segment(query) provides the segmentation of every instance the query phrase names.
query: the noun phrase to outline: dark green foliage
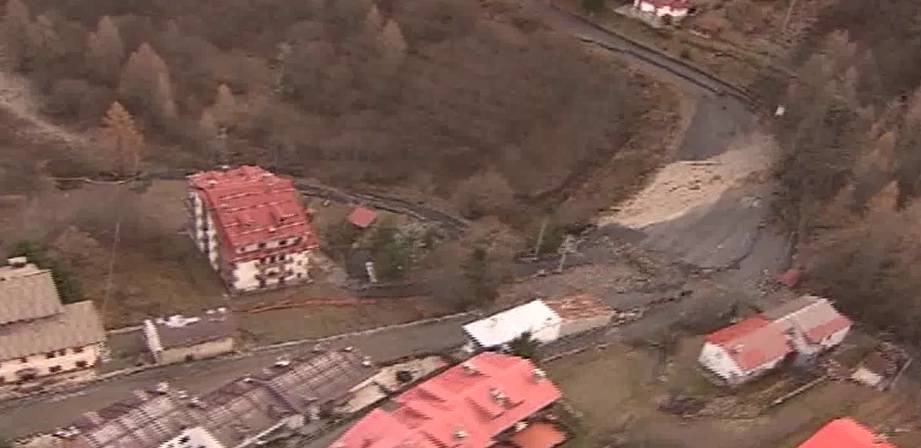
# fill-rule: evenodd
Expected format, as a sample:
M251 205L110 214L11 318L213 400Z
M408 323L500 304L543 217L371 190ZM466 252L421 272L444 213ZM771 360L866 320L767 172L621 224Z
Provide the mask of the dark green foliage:
M482 306L493 302L498 296L498 284L491 270L488 251L483 246L476 246L471 252L469 258L463 267L464 271L464 276L469 285L469 292L470 296L469 303L475 306Z
M23 241L16 244L9 253L7 257L16 257L23 256L27 257L30 262L41 268L50 270L57 290L63 303L73 303L82 299L82 291L77 278L74 274L67 266L50 256L46 248L33 242L27 241Z
M582 0L581 2L582 8L589 12L595 13L599 12L604 8L605 4L605 0Z
M524 358L535 360L537 359L537 351L539 344L537 340L533 338L530 332L525 332L520 335L507 344L512 354Z
M371 249L377 275L381 280L388 281L398 280L404 278L410 266L411 258L411 242L401 235L395 224L390 220L382 220L371 240Z

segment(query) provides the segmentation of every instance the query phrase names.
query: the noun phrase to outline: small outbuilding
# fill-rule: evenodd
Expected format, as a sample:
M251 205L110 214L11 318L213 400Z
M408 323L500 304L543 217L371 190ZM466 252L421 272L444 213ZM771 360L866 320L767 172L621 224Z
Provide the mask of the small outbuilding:
M147 347L157 364L166 364L208 358L232 352L234 348L234 339L237 327L234 316L225 307L207 311L199 317L185 317L181 315L174 315L169 317L145 320L143 329Z
M357 207L348 215L348 221L353 225L361 229L365 229L371 226L377 217L377 212L365 207Z

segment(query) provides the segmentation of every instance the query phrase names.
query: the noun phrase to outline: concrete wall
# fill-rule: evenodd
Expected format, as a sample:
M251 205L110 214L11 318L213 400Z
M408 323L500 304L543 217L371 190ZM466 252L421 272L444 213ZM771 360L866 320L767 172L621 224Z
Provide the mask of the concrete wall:
M232 352L234 347L234 341L232 337L207 342L189 347L173 348L162 351L157 357L159 364L168 364L186 361L190 355L193 359L203 359L216 356L227 353Z
M62 356L58 350L53 358L48 358L45 353L27 356L24 363L21 359L4 360L0 362L0 376L7 384L20 380L16 373L23 369L32 368L37 369L37 378L69 372L91 369L95 366L101 351L101 344L84 346L81 353L76 353L73 348L65 349ZM78 367L77 363L82 361L86 363L86 367ZM50 370L59 366L59 371L54 372Z
M211 434L204 428L196 426L185 430L175 437L161 444L159 448L230 448L223 445Z
M560 326L559 337L564 337L585 332L588 331L606 326L610 323L613 314L603 314L589 318L567 320L563 320Z

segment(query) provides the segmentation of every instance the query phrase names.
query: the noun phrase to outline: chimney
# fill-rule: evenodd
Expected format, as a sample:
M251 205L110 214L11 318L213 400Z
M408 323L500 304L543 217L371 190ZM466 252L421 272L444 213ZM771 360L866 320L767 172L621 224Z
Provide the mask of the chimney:
M26 256L16 257L8 258L7 261L8 265L14 268L24 268L28 264L28 260Z
M479 373L478 372L475 365L471 361L467 361L463 363L462 364L462 368L464 372L470 375L475 375L473 374Z
M468 433L462 429L458 429L453 432L453 438L456 440L460 441L465 439L468 437Z
M546 372L541 369L537 368L534 368L532 374L533 372L533 379L535 383L539 383L543 380L546 379L547 375Z

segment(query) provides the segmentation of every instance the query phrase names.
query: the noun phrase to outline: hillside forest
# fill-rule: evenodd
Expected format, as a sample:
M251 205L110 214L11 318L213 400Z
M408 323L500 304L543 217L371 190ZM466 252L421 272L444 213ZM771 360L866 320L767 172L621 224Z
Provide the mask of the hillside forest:
M61 124L98 133L100 140L122 142L140 138L147 144L137 160L139 170L194 169L222 164L257 163L286 174L316 178L337 185L403 185L454 200L468 217L487 215L522 216L521 207L545 207L547 198L568 188L613 155L636 134L650 107L642 92L645 82L616 65L591 58L571 40L563 39L526 17L505 14L511 6L499 2L358 0L237 0L215 3L180 0L105 0L88 3L76 0L8 0L3 20L8 63L31 80L42 97L42 112ZM120 143L99 146L63 161L52 158L45 168L53 175L126 174L136 168ZM0 167L24 179L22 163ZM624 166L629 178L636 167Z
M800 265L806 267L808 287L837 299L845 310L870 325L916 345L921 344L921 303L916 292L921 288L921 274L917 268L921 251L921 202L921 76L921 66L913 56L921 51L921 12L914 1L877 2L871 5L860 1L838 0L822 14L810 39L793 59L797 78L789 84L783 103L788 112L774 127L784 153L776 169L784 188L779 215L798 236Z

